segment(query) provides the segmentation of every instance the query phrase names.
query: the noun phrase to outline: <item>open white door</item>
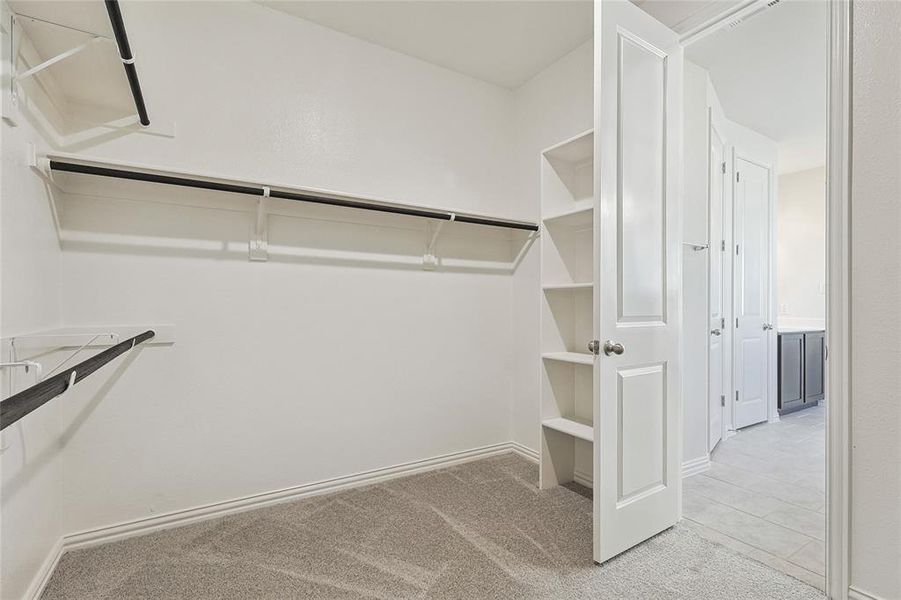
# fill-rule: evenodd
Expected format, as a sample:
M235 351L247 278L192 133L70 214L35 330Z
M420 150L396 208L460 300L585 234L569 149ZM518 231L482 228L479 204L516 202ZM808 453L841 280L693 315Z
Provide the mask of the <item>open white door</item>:
M726 321L723 284L725 250L724 207L726 176L726 150L724 138L711 116L709 123L709 162L708 166L709 178L708 189L709 213L709 309L709 401L708 452L712 451L723 437L723 417L726 393L725 384L725 335Z
M682 52L677 35L627 0L606 0L595 3L595 190L599 208L597 215L598 270L595 287L599 301L597 325L601 349L596 372L594 467L594 560L601 563L675 524L679 516L681 484L680 459L680 387L678 367L680 224L679 216Z
M734 218L733 225L735 245L734 293L735 331L735 396L734 423L737 429L767 420L769 391L769 332L773 326L768 322L769 276L770 171L767 167L741 158L735 158Z

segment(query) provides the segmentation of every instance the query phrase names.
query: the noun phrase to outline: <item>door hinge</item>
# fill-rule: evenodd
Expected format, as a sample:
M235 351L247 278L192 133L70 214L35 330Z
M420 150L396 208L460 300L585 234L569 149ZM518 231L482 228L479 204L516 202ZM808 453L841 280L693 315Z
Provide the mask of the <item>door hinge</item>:
M721 318L721 329L725 329L725 318Z
M724 407L725 405L725 395L721 395L721 406Z
M735 249L736 255L739 255L739 251L740 245L738 244L737 243Z
M723 251L724 252L726 248L725 247L725 240L721 240L721 251Z
M726 172L726 163L725 161L721 163L721 171L724 175Z
M736 182L740 182L740 172L736 171Z
M737 317L735 320L735 327L738 328L739 326L739 320Z
M738 402L739 400L739 393L737 389L735 392L735 402Z

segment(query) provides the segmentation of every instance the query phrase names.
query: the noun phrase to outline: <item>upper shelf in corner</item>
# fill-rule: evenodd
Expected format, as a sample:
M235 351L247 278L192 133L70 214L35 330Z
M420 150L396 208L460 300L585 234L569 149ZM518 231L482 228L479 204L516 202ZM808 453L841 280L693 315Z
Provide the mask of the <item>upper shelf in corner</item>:
M11 16L11 45L18 50L10 63L15 113L21 111L34 117L42 131L56 148L66 148L115 130L139 131L156 135L172 136L173 125L153 123L150 127L140 127L136 110L137 98L143 102L137 77L130 83L125 71L135 69L134 56L126 62L117 41L117 31L124 43L127 39L124 25L114 31L111 14L121 15L118 4L91 0L72 2L40 2L8 0ZM3 114L14 122L19 118L17 114Z
M593 131L589 130L570 139L560 143L548 149L543 152L544 156L552 160L564 161L570 163L579 163L592 160L594 151L594 142Z

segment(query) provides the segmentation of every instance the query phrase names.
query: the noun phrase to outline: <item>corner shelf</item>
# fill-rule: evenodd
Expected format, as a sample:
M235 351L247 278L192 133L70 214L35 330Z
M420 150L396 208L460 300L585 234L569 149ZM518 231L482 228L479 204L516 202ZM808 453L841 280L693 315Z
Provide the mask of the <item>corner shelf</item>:
M567 434L577 439L593 442L594 436L593 426L573 419L559 417L557 418L547 419L542 421L542 426L557 431Z
M592 472L594 430L593 429L595 356L586 352L586 346L594 337L596 316L594 286L597 267L595 255L596 244L593 152L594 134L588 131L544 151L541 156L541 211L545 235L541 236L541 320L540 345L541 359L540 453L540 489L547 489L576 479L584 483Z
M585 353L569 352L549 352L541 354L543 359L582 365L594 365L594 359L593 355Z
M592 227L594 218L594 206L588 206L586 207L579 207L544 217L542 219L546 225L552 226L573 227Z

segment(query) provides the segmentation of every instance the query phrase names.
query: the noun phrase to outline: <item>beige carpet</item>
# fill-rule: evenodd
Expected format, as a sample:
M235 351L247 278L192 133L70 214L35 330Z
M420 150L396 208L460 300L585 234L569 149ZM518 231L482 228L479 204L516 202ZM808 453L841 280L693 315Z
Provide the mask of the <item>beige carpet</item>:
M249 512L64 555L44 594L43 599L288 599L427 598L460 599L597 598L630 600L653 599L701 599L822 600L822 594L813 588L700 537L679 525L600 567L591 561L591 501L584 495L563 487L541 493L536 487L537 467L524 459L508 454L437 471Z

